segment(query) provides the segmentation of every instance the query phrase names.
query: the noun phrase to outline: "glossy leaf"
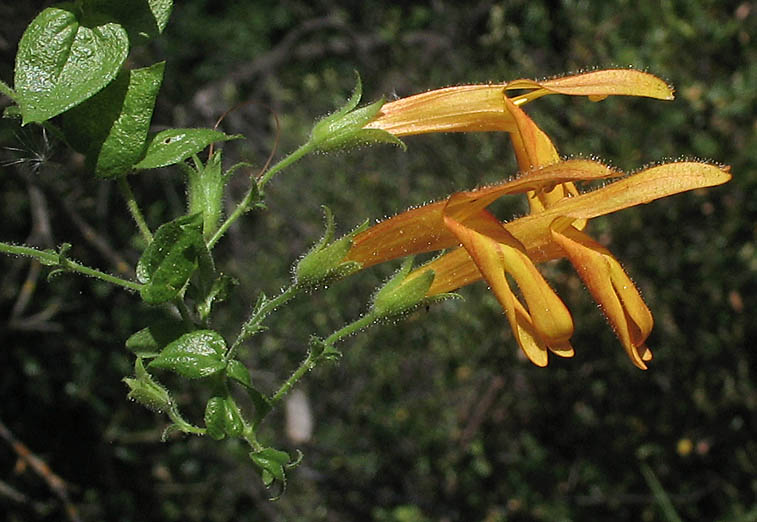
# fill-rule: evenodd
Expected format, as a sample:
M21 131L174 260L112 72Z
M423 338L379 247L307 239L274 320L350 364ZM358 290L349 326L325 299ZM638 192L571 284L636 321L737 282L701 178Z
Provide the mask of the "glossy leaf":
M143 44L162 33L168 21L173 5L173 0L131 0L127 2L116 0L88 0L88 8L100 12L107 13L124 26L127 32L132 46Z
M231 359L228 363L226 371L227 375L247 388L252 388L252 382L248 368L240 361L236 359Z
M206 405L204 419L207 434L213 439L218 440L225 438L226 434L224 422L226 406L223 397L215 396L209 399Z
M238 408L234 400L231 396L226 396L224 399L224 429L227 435L231 437L239 437L243 432L245 426Z
M201 215L192 215L179 218L163 225L156 231L153 241L145 250L137 265L137 279L144 284L140 292L142 299L151 304L156 304L170 300L177 296L198 266L198 257L204 246L201 233Z
M172 165L180 162L203 150L212 143L242 138L242 135L228 135L222 132L210 129L188 129L168 129L148 136L148 145L143 159L135 165L135 169L144 169L157 168Z
M127 340L125 344L127 349L141 357L155 357L167 345L189 331L188 326L182 321L171 319L161 319L138 331L131 335Z
M65 3L43 10L28 26L20 42L16 58L15 79L15 88L24 124L45 121L88 99L107 85L115 78L126 58L129 50L128 36L124 27L107 17L85 16L74 3Z
M104 89L83 103L66 112L63 116L63 128L68 140L74 148L86 155L88 165L98 177L111 178L126 175L142 157L147 146L146 142L156 98L162 81L165 64L161 62L150 67L128 71L124 70Z
M260 468L265 486L270 486L275 479L285 484L286 479L284 466L288 464L290 460L289 455L285 452L269 447L257 452L251 452L250 457L255 464Z
M198 330L183 335L178 339L167 345L157 358L152 361L149 366L153 368L167 369L191 379L207 377L220 371L227 366L223 358L226 348L226 343L220 334L211 330Z

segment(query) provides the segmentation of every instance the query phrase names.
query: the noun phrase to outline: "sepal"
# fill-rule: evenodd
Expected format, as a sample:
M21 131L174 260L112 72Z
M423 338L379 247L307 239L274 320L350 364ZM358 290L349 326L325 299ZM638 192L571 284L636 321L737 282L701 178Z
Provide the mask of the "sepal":
M411 271L414 258L409 256L403 263L399 270L377 291L372 300L371 312L383 318L398 315L425 303L427 293L433 282L435 274L433 270L419 272L413 277L408 277Z
M364 126L374 119L386 101L382 98L364 107L356 109L362 95L362 84L358 75L356 85L351 97L344 106L334 113L318 121L311 131L310 144L319 150L330 150L353 145L377 143L391 143L406 148L403 142L388 132L377 129L364 129Z
M368 220L345 236L331 243L334 233L334 220L332 212L324 206L326 229L323 237L308 253L303 256L294 268L294 275L295 281L298 286L310 288L320 284L345 277L361 269L363 264L353 261L343 261L353 245L353 237L368 227Z

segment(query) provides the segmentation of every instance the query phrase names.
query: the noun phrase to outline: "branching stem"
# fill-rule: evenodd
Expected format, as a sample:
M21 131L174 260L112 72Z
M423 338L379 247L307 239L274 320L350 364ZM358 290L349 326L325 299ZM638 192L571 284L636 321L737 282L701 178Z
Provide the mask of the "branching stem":
M58 267L67 270L77 272L86 276L93 277L118 286L134 291L139 291L142 285L138 283L120 278L81 264L75 261L66 258L62 261L60 255L52 251L43 251L31 247L12 245L0 241L0 252L15 255L20 255L33 258L45 265Z

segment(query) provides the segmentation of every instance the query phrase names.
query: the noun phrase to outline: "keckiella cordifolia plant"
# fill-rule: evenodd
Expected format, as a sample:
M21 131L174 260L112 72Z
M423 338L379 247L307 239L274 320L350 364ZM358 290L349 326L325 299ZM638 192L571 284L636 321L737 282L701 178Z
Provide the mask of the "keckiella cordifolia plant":
M610 96L640 96L668 101L674 96L670 87L653 75L633 70L600 70L543 81L521 79L505 83L448 87L385 103L383 99L361 106L361 81L343 107L316 122L306 142L264 171L250 175L247 193L226 216L222 202L231 176L250 167L242 163L224 167L222 142L244 138L214 129L176 128L152 132L152 115L165 70L164 62L132 69L127 62L131 49L159 36L169 21L171 1L145 0L142 10L129 10L114 0L78 1L45 8L30 24L19 43L13 87L0 83L1 92L13 100L4 117L19 118L22 125L40 125L50 137L84 155L87 169L104 183L116 183L146 246L134 268L135 278L125 279L72 260L67 243L52 251L0 242L1 252L34 258L54 274L64 272L89 276L122 288L150 306L170 308L174 317L151 322L124 342L134 357L134 374L123 378L129 398L168 417L168 429L215 439L239 438L249 445L248 456L267 486L286 483L287 471L302 459L260 440L259 425L309 370L340 357L337 345L347 337L422 306L454 297L454 290L483 278L502 307L516 342L534 365L547 366L549 354L572 357L573 317L538 269L538 263L567 257L601 307L633 364L645 370L653 355L645 343L653 325L652 314L616 258L585 232L589 219L689 190L719 185L730 180L729 168L696 161L665 163L628 176L595 160L561 158L551 140L522 109L544 95L584 96L595 102ZM235 278L218 270L213 250L244 213L265 210L265 188L272 178L310 153L362 145L393 144L404 148L403 136L435 132L506 132L513 147L521 171L516 177L493 185L455 193L443 200L414 208L370 227L367 222L336 240L334 218L326 207L326 230L320 241L293 263L291 284L273 298L261 293L235 338L225 338L213 324L217 307L235 291ZM266 319L297 296L321 288L371 266L405 257L400 269L372 295L366 311L357 319L327 336L311 336L304 359L274 390L261 390L239 356L240 347L264 335ZM128 177L171 166L179 168L186 183L186 213L156 227L148 224L131 189ZM161 380L166 372L201 383L208 395L202 418L188 419L178 399ZM529 202L529 215L505 222L487 209L497 198L521 194ZM581 192L576 182L618 179L596 190ZM441 251L436 259L413 269L413 255ZM240 405L235 397L240 389L249 397L251 408ZM205 160L200 153L211 147Z

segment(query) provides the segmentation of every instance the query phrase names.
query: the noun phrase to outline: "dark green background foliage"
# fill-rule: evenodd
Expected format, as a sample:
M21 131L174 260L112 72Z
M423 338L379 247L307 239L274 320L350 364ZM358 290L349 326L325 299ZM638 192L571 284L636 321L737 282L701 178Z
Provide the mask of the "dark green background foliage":
M188 0L177 3L165 34L131 57L134 68L168 60L154 121L167 126L207 126L235 103L252 101L223 121L225 133L244 133L248 139L224 145L226 163L244 160L263 165L277 134L269 106L280 120L280 154L304 141L313 119L343 103L359 70L368 100L454 84L546 76L589 68L632 65L662 76L678 88L675 102L620 98L597 103L560 97L539 100L527 109L565 155L595 155L630 171L668 158L707 158L732 165L733 181L722 187L681 195L592 222L592 234L607 242L641 288L657 321L649 343L656 357L647 373L634 369L570 266L563 262L542 267L574 314L576 357L536 369L520 356L499 306L482 283L462 290L466 302L447 302L347 341L342 362L317 368L300 386L310 401L316 427L309 443L287 444L283 411L276 412L261 435L270 444L306 453L283 498L272 504L240 445L190 437L160 443L163 419L128 401L121 378L133 371L122 341L160 312L121 290L66 274L47 282L26 259L0 258L0 420L65 479L84 520L332 520L420 521L429 520L669 520L641 470L649 466L682 520L757 521L757 394L752 339L757 339L757 255L755 248L757 213L757 3L746 1L578 1L439 2L253 1L218 2ZM444 135L407 138L408 152L389 146L310 157L284 173L268 189L269 211L247 214L223 241L222 269L242 282L216 327L232 336L254 302L258 288L272 295L288 281L290 264L321 234L321 203L331 206L343 233L360 223L514 173L512 153L503 135ZM2 152L2 239L46 248L70 241L72 258L116 272L121 258L133 267L141 241L112 183L93 179L79 160L38 130L4 120L0 129ZM242 353L260 387L270 392L303 358L308 334L327 334L362 313L372 290L393 268L378 267L302 299L270 320L272 335ZM35 473L14 471L15 454L5 442L0 443L0 486L24 495L0 494L0 508L10 520L61 520L64 515L56 498ZM183 213L180 173L168 170L131 179L152 226ZM0 78L10 82L19 33L46 2L4 2L0 10ZM189 383L179 400L203 405L202 391ZM502 218L524 211L520 200L498 205ZM229 205L242 196L246 183L242 174L231 186ZM35 285L28 304L20 296L25 281ZM198 423L203 418L200 406L185 412ZM677 449L684 438L694 444L689 454Z

